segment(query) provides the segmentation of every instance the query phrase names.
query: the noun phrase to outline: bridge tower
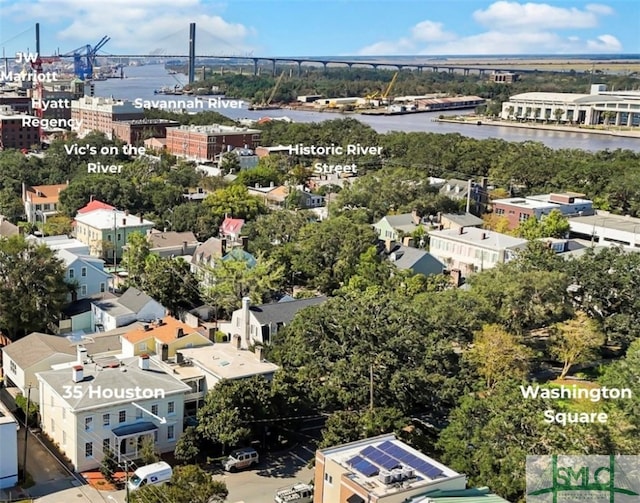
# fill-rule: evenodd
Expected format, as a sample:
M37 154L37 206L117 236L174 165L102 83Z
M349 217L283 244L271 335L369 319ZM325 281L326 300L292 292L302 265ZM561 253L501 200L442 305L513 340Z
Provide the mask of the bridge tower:
M195 80L195 54L196 32L196 23L190 23L189 46L188 72L188 80L189 84L193 84Z

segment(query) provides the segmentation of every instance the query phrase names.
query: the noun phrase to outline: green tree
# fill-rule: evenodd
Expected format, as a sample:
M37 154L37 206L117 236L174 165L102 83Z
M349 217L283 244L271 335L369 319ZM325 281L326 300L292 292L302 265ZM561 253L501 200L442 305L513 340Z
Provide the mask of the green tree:
M6 188L1 190L0 191L0 214L4 216L8 220L14 223L18 222L24 215L24 207L21 199L10 189Z
M182 311L188 310L198 306L201 302L199 283L194 273L191 272L189 264L183 258L169 258L163 259L155 255L149 255L144 264L144 274L142 282L142 286L145 292L166 307L172 316L176 316Z
M62 308L67 301L67 296L70 291L69 287L65 282L65 269L61 260L56 257L55 252L44 245L39 245L26 241L22 234L8 238L0 238L0 277L4 278L0 283L0 328L12 341L34 331L46 332L51 324L56 324Z
M237 184L229 187L217 190L213 193L207 196L202 203L204 207L208 209L213 217L218 221L218 227L225 215L230 215L236 218L241 218L247 220L255 219L259 215L267 213L267 210L262 200L256 197L250 196L246 187Z
M142 441L142 443L138 453L143 465L154 464L152 463L159 462L160 458L155 448L155 443L153 437L145 436Z
M162 486L154 485L148 485L130 493L130 503L147 503L151 501L161 501L167 503L221 503L225 501L228 495L228 490L224 482L213 480L210 473L196 465L188 465L174 467L170 483Z
M69 218L63 215L55 215L48 218L43 227L44 234L48 236L61 235L70 235L72 231L72 219Z
M478 372L484 379L487 388L493 388L499 381L512 379L523 380L527 375L533 353L499 325L486 325L476 334L472 347L465 356L475 366Z
M194 426L188 426L178 440L174 451L176 459L182 462L187 463L195 461L200 453L199 442L199 438Z
M225 174L235 173L239 172L241 168L240 161L238 155L234 152L230 152L223 155L220 165L220 167Z
M150 245L149 241L145 235L139 231L135 231L127 236L127 244L122 259L122 264L126 269L128 273L128 281L132 286L141 287L143 282L143 278L145 273L145 262L150 254Z
M204 293L204 298L213 305L217 306L223 311L229 314L240 307L243 297L249 297L254 304L261 304L267 301L277 290L284 281L284 268L276 264L274 260L265 258L259 255L254 266L246 260L238 259L219 260L215 266L207 269L207 274L211 277L210 285Z
M595 321L590 319L583 311L576 313L575 317L562 323L555 325L551 340L550 351L553 356L561 361L563 365L562 371L559 377L561 380L565 377L574 364L587 362L597 355L597 350L605 343L605 337L599 329Z
M119 468L118 462L115 454L112 449L109 448L104 451L100 466L100 473L104 476L106 480L112 483L115 482L115 474Z

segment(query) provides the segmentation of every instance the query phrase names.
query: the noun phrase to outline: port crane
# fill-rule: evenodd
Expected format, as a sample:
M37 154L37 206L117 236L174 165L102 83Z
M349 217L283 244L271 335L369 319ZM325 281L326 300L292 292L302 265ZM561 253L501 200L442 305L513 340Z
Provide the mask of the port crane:
M278 107L273 107L270 105L284 77L285 71L282 71L271 93L266 101L261 104L250 107L249 110L268 110L274 108L280 108Z
M399 72L395 72L395 73L391 81L385 91L381 96L381 103L384 104L388 104L388 98L390 94L397 79Z
M73 56L74 62L74 73L76 77L84 81L93 79L93 69L96 63L97 53L110 39L109 37L105 36L93 47L88 44L64 55L65 56Z

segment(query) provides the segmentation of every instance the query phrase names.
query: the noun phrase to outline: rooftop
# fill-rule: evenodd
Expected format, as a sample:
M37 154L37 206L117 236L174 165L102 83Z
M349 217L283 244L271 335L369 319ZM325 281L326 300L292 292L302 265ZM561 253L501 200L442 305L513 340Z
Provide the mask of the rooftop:
M562 193L553 193L527 196L526 199L539 201L542 202L552 202L559 205L568 204L558 200L552 201L553 196L558 196L563 197L572 198L574 202L573 204L588 204L593 202L583 196L585 195L581 193L567 192Z
M93 301L93 304L99 309L106 312L115 317L125 314L137 313L149 302L154 300L151 297L135 288L131 287L119 298L107 298Z
M77 353L76 347L81 343L87 350L88 355L92 355L117 351L121 349L119 337L115 335L98 334L80 339L70 337L51 335L34 332L3 348L3 352L13 360L23 370L55 354L66 354L70 356L69 361L73 361Z
M520 208L539 209L558 208L560 204L553 202L549 202L545 200L540 200L532 198L516 197L510 197L512 198L497 199L492 201L492 204L500 204L518 207Z
M278 366L265 360L259 360L256 354L247 350L237 349L234 343L217 343L213 345L198 348L182 349L178 350L185 358L193 361L193 363L202 369L209 372L222 379L238 379L255 375L271 374L278 370Z
M261 130L235 126L215 125L182 125L178 127L168 128L168 131L176 130L183 131L187 131L196 133L215 134L226 134L224 135L233 134L261 134Z
M471 244L484 248L495 250L499 250L522 247L527 244L528 240L474 227L466 227L458 229L451 229L436 231L429 231L430 237L437 237L459 242Z
M5 424L13 423L17 423L16 419L13 416L5 405L0 401L0 425Z
M581 224L591 226L594 228L607 228L625 232L634 233L640 236L640 218L636 218L628 216L621 216L599 212L598 214L589 216L580 216L569 219L569 222L572 227L576 224Z
M321 297L316 297L285 302L280 302L255 306L250 306L250 310L258 322L262 325L281 323L287 323L291 321L299 311L305 308L323 303L328 299L322 295Z
M168 316L162 319L160 323L156 323L146 324L141 327L137 327L130 331L124 334L124 338L128 341L134 344L148 339L152 337L158 341L165 343L169 343L178 339L178 330L182 330L182 334L186 335L197 332L196 329L171 316Z
M454 491L441 490L431 491L425 494L412 498L408 503L495 503L509 503L498 495L492 493L486 486L482 488L477 488Z
M157 249L177 247L181 247L185 242L189 245L198 244L197 239L193 233L189 231L185 232L168 231L168 232L153 231L147 235L147 236L151 249Z
M441 218L444 218L460 226L478 226L483 224L484 222L482 219L470 213L446 213L441 215Z
M454 471L395 438L394 434L388 434L320 450L325 458L325 463L330 460L340 465L348 471L347 477L370 495L378 498L389 495L423 488L427 490L431 488L435 490L445 481L450 488L460 485L463 489L466 484L465 476ZM403 474L399 480L393 481L392 473L398 473L395 469L400 469Z
M26 194L27 199L34 203L57 203L59 200L59 196L60 192L67 188L69 184L44 185L36 186L26 188Z
M78 210L77 214L82 214L94 211L100 209L115 210L115 207L114 207L106 203L102 202L98 200L92 200L82 208Z
M98 209L96 210L77 214L75 220L88 226L102 230L129 228L137 228L143 226L154 226L153 222L146 220L141 216L130 215L126 212L118 210Z
M36 373L39 382L44 382L54 390L61 397L67 395L68 386L74 386L74 397L65 400L71 410L76 411L92 408L103 407L132 402L132 397L126 395L127 390L133 393L136 389L157 392L158 396L190 392L190 388L172 375L167 373L153 360L149 358L149 370L139 368L139 357L120 360L108 360L110 364L103 367L96 363L83 365L83 380L77 383L73 381L74 368L63 368ZM81 397L76 399L75 386L80 388ZM102 393L96 392L100 388Z

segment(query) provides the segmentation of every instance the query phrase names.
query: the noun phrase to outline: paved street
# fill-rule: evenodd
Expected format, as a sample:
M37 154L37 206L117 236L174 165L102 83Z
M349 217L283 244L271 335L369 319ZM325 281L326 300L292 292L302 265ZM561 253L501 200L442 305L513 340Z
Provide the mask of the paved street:
M229 490L228 502L233 503L241 502L246 503L272 503L275 490L299 481L309 483L313 477L313 470L307 467L308 462L314 458L315 452L306 446L298 446L289 453L284 453L279 456L271 456L261 462L257 468L236 473L227 473L216 475L215 479L225 481Z

